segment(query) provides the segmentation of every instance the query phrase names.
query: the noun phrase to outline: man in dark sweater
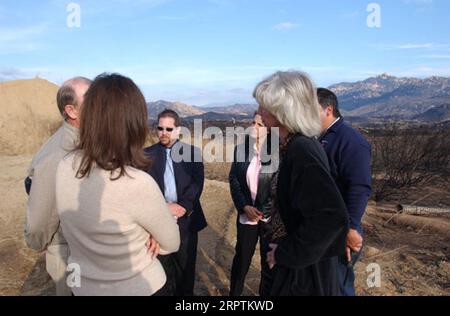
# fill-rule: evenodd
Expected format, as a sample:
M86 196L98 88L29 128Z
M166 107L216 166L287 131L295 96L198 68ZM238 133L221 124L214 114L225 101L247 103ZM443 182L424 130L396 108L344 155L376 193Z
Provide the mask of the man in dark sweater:
M337 96L329 89L318 88L318 97L321 108L321 116L323 131L320 140L327 154L332 175L344 199L347 208L350 224L347 240L346 254L340 258L339 271L341 294L345 296L355 296L354 282L355 278L353 268L361 252L363 240L363 231L361 223L371 192L371 147L364 137L354 129L345 123L343 118L339 111Z

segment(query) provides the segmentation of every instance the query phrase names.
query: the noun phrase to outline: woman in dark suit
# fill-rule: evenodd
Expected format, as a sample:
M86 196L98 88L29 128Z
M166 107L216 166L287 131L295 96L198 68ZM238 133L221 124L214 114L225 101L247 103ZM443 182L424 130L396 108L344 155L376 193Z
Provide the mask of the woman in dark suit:
M270 184L273 173L271 161L263 158L266 153L269 158L270 150L270 138L259 114L255 113L254 120L249 133L246 137L244 143L236 146L234 156L234 161L231 168L229 176L230 189L233 201L238 212L237 223L237 240L231 273L230 296L238 296L242 295L246 275L248 272L258 239L260 239L261 257L261 261L262 269L268 270L264 249L267 249L262 238L266 221L270 215L271 209Z
M344 254L348 229L348 221L344 202L330 174L327 155L316 138L321 133L321 126L318 101L314 85L307 75L301 72L278 72L258 84L253 94L260 106L259 111L267 128L278 128L280 141L280 166L272 181L273 198L269 234L270 250L267 255L267 260L272 273L270 280L264 279L265 284L270 283L270 295L332 296L339 295L338 270L338 256Z

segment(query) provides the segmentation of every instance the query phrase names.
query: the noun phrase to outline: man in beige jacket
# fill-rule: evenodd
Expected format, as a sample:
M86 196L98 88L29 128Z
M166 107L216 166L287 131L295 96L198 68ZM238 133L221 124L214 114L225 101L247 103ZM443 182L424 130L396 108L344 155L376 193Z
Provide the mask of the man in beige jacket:
M56 170L61 159L74 148L78 139L79 120L83 105L84 95L91 83L89 79L81 77L76 77L65 82L57 92L57 102L59 110L64 119L63 125L57 131L41 148L34 157L28 171L27 181L29 192L29 196L24 235L27 245L32 249L39 252L46 252L46 269L56 285L56 296L71 296L72 292L66 283L66 276L67 260L69 256L69 250L65 239L61 232L60 223L56 208L55 191Z

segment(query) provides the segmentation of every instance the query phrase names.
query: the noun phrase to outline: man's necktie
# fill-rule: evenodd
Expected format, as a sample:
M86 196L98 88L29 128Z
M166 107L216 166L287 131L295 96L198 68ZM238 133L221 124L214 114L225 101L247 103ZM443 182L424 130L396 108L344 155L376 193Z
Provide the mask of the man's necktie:
M171 149L166 149L166 163L164 175L164 184L165 190L164 195L167 203L177 203L178 199L177 195L176 184L175 176L173 166L173 162L171 158Z

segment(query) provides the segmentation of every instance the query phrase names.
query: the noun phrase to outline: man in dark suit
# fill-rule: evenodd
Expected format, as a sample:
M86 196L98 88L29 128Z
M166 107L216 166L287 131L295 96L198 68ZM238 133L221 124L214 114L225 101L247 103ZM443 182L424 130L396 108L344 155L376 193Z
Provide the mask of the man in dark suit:
M198 238L198 232L208 226L200 202L200 198L204 183L204 169L200 149L179 141L180 125L180 119L177 113L171 110L165 110L158 115L158 122L157 131L160 142L144 150L152 159L152 167L148 172L156 181L164 195L170 211L178 223L181 237L180 249L177 253L167 256L161 255L159 258L165 269L171 287L176 296L193 296Z
M354 282L355 277L353 268L361 252L363 241L363 231L361 222L371 193L371 146L360 133L345 123L343 118L339 111L338 100L335 94L327 89L321 88L317 90L321 111L321 117L323 130L320 140L327 154L331 173L345 202L348 213L350 227L347 237L346 254L339 259L339 277L341 294L345 296L355 296Z

